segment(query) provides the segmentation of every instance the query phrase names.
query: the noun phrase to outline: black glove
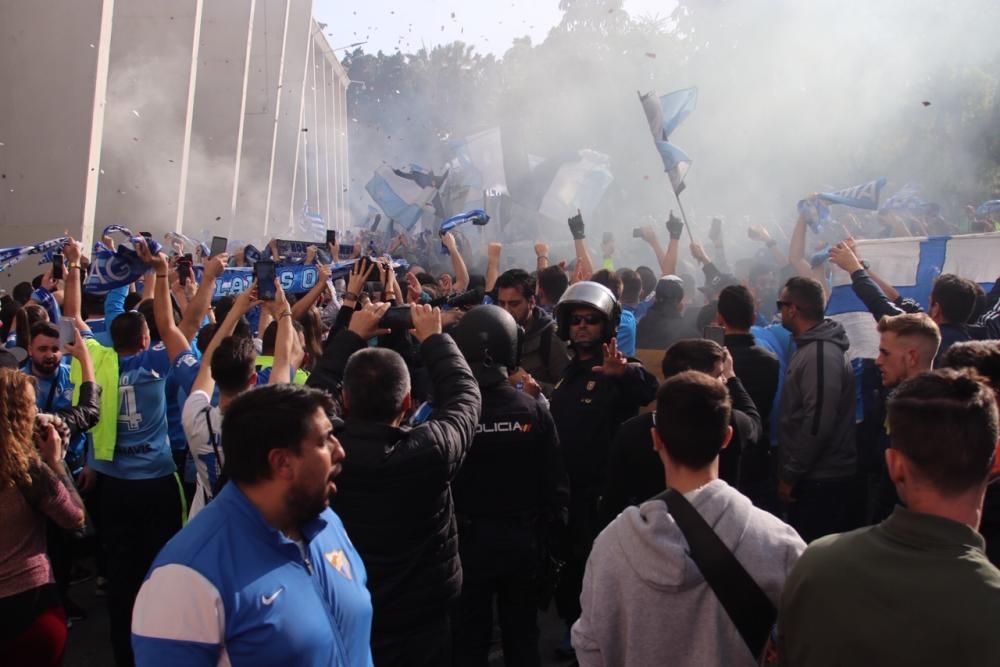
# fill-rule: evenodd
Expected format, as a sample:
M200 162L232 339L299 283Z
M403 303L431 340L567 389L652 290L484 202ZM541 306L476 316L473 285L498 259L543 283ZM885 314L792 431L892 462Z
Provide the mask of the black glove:
M682 220L676 217L671 209L668 221L665 223L671 240L680 240L684 227Z
M581 240L585 239L584 222L581 214L578 212L576 215L568 219L568 224L574 240Z

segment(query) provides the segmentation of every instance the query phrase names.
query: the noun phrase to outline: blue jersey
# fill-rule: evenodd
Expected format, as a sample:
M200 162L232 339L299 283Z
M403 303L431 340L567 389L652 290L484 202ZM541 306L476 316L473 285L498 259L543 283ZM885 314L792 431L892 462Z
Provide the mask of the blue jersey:
M372 609L364 565L335 513L328 508L301 528L305 541L296 544L270 525L234 483L229 483L193 520L167 543L155 560L135 602L132 624L132 643L137 664L148 666L271 665L313 667L371 665L370 638Z
M167 426L165 384L170 364L163 343L158 344L136 355L119 357L119 371L117 435L113 461L100 461L90 457L89 464L97 471L110 476L125 479L147 479L163 477L176 471L171 452Z

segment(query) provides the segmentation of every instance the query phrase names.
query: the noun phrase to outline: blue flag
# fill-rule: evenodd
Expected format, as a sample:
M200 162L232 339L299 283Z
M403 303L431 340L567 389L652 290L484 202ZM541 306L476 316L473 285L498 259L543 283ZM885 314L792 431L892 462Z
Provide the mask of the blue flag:
M314 264L280 264L275 267L275 273L284 291L289 294L302 294L311 290L319 280L318 266ZM227 267L216 281L213 301L228 295L236 295L250 288L254 279L253 269L249 267ZM332 264L330 281L346 277L357 260L348 260ZM407 261L395 258L392 262L393 268L408 268ZM194 267L196 276L200 281L202 273L202 266Z
M899 211L928 212L934 208L934 205L929 203L920 196L920 191L919 187L909 184L905 184L897 193L886 199L879 209L880 212Z
M678 126L695 109L697 101L697 88L689 88L676 91L658 98L651 92L639 96L655 145L663 163L664 169L670 178L675 194L679 195L685 188L684 179L692 161L685 152L669 142L669 137Z
M684 179L692 161L682 150L666 141L657 141L656 145L676 195L679 195L685 188Z
M976 209L976 216L982 218L986 218L995 213L1000 213L1000 199L995 200L990 200L983 203Z
M116 251L99 241L94 244L94 250L89 271L83 283L83 290L89 293L104 294L113 289L125 286L139 279L149 268L133 249L120 245ZM138 243L145 242L153 255L162 251L162 246L153 239L133 234L129 229L119 225L110 225L103 230L102 237L115 232L121 233L127 236L134 247Z
M28 256L39 254L43 255L38 264L42 264L51 261L51 256L55 251L61 249L69 241L69 237L60 237L31 245L15 246L4 248L0 248L0 271L3 271L18 263Z
M319 212L309 210L307 202L303 207L302 217L299 224L299 227L304 239L321 243L325 242L325 235L327 228L326 224L322 216Z
M409 231L420 221L426 206L437 193L433 178L425 179L421 176L428 175L425 171L411 171L408 176L403 176L386 165L382 165L375 170L372 178L365 186L367 192L384 213Z

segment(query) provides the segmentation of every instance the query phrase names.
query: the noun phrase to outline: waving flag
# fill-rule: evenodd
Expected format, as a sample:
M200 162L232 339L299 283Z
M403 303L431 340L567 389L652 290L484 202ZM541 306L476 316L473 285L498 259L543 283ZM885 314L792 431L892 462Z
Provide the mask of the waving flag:
M307 202L303 207L302 217L299 223L299 228L304 240L324 243L327 226L322 216L319 212L309 211Z
M906 184L896 193L887 199L885 201L879 209L880 212L899 211L927 212L931 210L934 205L929 203L919 195L920 191L919 187L910 184Z
M365 186L367 192L384 213L409 231L420 221L426 207L438 192L433 174L421 169L405 172L393 169L386 165L382 165L375 170L372 178Z
M996 200L992 200L982 203L976 210L976 216L982 218L986 218L995 213L1000 213L1000 199Z
M39 262L41 264L51 261L52 255L55 251L61 249L69 241L69 237L60 237L31 245L15 246L4 248L0 248L0 271L3 271L16 264L31 255L42 254L43 256Z
M557 171L540 204L539 213L554 220L563 221L576 214L577 210L581 211L585 218L589 218L613 180L613 176L610 170L610 158L606 155L589 149L579 150L579 159L565 163Z
M651 92L639 96L653 139L676 195L680 194L685 187L684 179L692 161L685 152L669 142L669 137L685 118L695 109L697 101L697 88L689 88L676 91L658 98Z

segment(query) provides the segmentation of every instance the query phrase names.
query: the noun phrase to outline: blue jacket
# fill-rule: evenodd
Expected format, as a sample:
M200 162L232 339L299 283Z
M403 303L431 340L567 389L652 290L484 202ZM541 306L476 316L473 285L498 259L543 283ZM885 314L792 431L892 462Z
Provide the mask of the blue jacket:
M145 667L211 665L298 666L371 665L370 636L372 609L365 568L338 518L329 508L301 528L305 541L299 545L271 526L235 484L230 482L208 506L167 544L155 560L137 598L133 613L132 642L137 664Z

